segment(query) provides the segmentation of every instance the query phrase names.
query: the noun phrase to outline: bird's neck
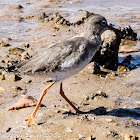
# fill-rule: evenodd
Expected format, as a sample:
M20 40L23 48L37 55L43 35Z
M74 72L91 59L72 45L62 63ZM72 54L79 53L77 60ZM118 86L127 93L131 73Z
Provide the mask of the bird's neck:
M89 33L90 32L86 32L82 35L85 37L90 41L95 43L95 42L99 43L97 42L101 42L101 35L99 33L95 32Z

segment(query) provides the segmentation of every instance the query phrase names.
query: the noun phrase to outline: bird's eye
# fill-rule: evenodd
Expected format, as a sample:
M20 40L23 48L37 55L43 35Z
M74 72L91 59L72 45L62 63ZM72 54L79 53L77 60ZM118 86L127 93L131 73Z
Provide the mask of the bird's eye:
M105 20L104 20L100 23L104 26L107 24Z

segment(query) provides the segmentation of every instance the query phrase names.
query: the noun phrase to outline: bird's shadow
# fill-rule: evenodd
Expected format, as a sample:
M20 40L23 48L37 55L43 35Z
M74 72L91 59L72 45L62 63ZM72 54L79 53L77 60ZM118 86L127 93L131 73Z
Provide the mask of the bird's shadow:
M81 115L84 114L88 114L86 115L91 114L93 114L99 116L103 115L110 116L114 116L124 118L124 117L128 117L132 118L136 120L140 120L140 108L135 108L129 109L121 108L115 109L108 111L106 111L106 108L102 106L103 107L99 107L95 109L85 112L82 112ZM63 113L63 115L67 114L68 115L77 115L77 114L71 111ZM43 125L42 124L46 123L46 121L41 123L37 124L39 125Z
M132 118L136 120L140 120L140 108L124 109L126 108L119 108L108 111L106 111L106 108L102 107L98 107L100 108L97 108L93 110L87 111L89 112L84 112L84 114L90 114L101 115L114 116L124 118L124 117L128 117Z

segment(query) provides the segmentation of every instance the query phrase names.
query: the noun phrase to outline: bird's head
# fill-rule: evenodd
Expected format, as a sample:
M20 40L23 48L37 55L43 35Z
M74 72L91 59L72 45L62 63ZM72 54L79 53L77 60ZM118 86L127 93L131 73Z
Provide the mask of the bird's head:
M84 34L88 37L92 36L93 35L101 35L104 31L108 29L109 25L108 27L107 20L102 16L98 15L96 16L90 17L85 24L84 30Z

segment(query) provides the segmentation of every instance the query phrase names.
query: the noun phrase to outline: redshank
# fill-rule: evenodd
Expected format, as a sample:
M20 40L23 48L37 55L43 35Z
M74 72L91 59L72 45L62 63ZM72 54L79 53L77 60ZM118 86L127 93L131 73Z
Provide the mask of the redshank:
M83 69L91 60L101 44L101 36L102 32L108 29L108 25L106 20L104 17L97 15L99 16L90 17L85 24L84 28L84 32L80 35L61 42L55 44L51 46L50 46L40 53L36 55L27 61L22 62L17 65L18 71L21 73L27 74L30 73L34 74L35 73L39 75L42 71L45 75L50 76L53 80L53 81L48 87L44 89L32 114L29 116L28 123L28 127L31 121L36 125L37 125L34 118L42 100L44 95L45 95L48 90L54 83L59 81L61 83L60 86L60 94L72 107L76 112L77 113L82 113L82 111L81 111L75 107L72 103L65 95L62 88L62 81L68 77L69 77L75 74Z

